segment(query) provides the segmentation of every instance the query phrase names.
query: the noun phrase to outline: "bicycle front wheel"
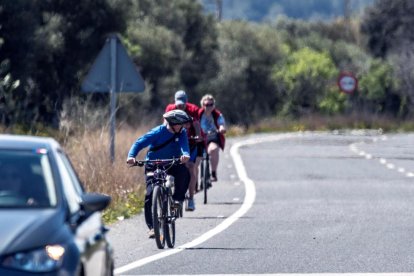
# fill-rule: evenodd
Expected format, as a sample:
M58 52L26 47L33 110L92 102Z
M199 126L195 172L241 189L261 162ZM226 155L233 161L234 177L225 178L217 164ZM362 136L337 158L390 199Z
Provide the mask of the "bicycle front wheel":
M207 197L208 199L207 193L210 183L209 161L208 158L204 158L203 160L203 164L202 169L203 167L203 174L202 172L203 177L203 181L202 179L204 190L204 204L207 204Z
M165 233L164 233L166 221L164 209L163 194L160 187L159 186L155 186L153 191L152 206L152 212L154 231L155 235L155 239L157 246L159 249L163 249L165 246Z
M176 215L174 209L173 211L172 202L172 198L173 197L169 196L167 201L168 203L166 207L167 211L167 222L165 225L165 231L164 229L167 246L170 248L173 248L175 244L175 223Z

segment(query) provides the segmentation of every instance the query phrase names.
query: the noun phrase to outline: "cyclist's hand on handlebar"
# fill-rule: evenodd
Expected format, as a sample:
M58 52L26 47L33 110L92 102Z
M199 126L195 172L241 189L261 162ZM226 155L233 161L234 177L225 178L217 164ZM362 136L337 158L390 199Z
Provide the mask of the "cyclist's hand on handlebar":
M190 157L191 156L183 155L180 157L180 162L183 163L187 163L185 162L189 161Z
M126 163L130 165L134 165L136 163L136 159L132 157L128 157Z
M203 142L204 140L202 136L201 135L197 135L195 136L191 136L190 139L194 140L196 142Z
M218 129L219 133L224 134L226 133L226 130L224 126L222 125L219 126L219 131Z

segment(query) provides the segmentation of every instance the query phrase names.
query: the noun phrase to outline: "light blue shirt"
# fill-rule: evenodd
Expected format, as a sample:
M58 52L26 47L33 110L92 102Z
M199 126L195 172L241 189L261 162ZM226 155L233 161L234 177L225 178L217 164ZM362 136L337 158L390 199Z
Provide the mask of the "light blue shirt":
M212 115L208 116L204 113L203 113L200 119L200 124L203 131L205 133L213 132L217 132L218 131L215 124L214 119ZM225 123L225 121L223 116L222 114L217 118L218 125L224 125Z

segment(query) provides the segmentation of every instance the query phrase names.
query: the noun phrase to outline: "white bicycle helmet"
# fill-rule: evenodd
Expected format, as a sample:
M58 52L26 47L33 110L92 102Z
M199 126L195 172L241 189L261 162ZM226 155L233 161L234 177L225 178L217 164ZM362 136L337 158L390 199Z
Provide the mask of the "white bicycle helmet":
M166 112L167 113L163 114L163 118L167 121L169 125L173 126L174 125L181 125L192 122L192 118L185 112L181 110L177 109Z

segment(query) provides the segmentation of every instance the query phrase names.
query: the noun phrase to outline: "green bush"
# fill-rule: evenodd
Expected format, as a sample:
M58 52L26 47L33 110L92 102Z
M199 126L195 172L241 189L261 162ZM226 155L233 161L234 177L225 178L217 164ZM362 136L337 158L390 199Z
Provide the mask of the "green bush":
M281 115L291 115L296 116L305 115L310 113L319 111L319 103L328 95L332 85L335 81L338 71L331 58L328 53L316 51L306 47L291 53L287 59L286 64L275 66L273 73L273 79L276 85L280 87L283 93L284 103Z

